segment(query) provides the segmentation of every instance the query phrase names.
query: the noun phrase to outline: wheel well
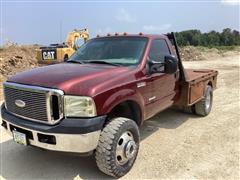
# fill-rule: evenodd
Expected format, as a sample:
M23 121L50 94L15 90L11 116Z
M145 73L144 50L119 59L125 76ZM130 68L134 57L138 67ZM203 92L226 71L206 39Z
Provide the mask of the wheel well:
M141 125L141 121L142 119L141 115L141 111L140 107L136 102L132 101L129 100L121 103L117 105L112 109L110 113L108 113L108 120L109 120L116 117L123 117L128 118L134 120L137 124L139 126Z

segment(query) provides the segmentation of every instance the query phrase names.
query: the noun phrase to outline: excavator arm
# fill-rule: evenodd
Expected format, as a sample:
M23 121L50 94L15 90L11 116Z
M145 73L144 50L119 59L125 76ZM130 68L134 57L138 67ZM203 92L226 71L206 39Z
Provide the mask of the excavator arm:
M75 44L78 39L82 39L84 40L84 44L89 38L89 34L88 29L85 29L79 30L76 29L72 31L68 33L68 34L65 44L74 49L76 49L77 45L76 47L76 44Z

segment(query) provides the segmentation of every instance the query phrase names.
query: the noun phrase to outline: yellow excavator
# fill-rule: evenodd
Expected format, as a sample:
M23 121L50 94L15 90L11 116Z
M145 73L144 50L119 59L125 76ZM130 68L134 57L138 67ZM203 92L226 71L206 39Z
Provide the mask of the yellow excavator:
M78 30L76 29L68 33L67 37L65 42L61 44L50 44L50 46L41 47L35 51L37 51L37 59L39 63L44 64L51 64L58 63L64 61L65 61L79 48L77 42L79 39L83 39L84 40L84 44L89 38L89 34L88 29L84 29Z

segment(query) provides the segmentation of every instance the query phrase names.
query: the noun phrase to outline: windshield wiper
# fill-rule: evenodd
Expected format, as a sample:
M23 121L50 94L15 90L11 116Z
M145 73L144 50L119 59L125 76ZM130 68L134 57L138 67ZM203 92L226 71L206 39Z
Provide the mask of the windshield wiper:
M80 61L72 60L68 60L65 62L69 63L73 63L84 64Z
M101 61L94 60L90 61L82 61L85 63L91 63L102 64L106 64L116 66L122 66L120 64L112 63L105 61Z

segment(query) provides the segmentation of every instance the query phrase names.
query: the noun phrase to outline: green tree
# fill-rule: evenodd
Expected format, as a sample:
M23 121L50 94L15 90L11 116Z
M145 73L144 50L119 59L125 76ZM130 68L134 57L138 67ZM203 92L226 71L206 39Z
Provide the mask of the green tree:
M240 36L239 31L235 30L231 30L230 28L225 28L227 29L223 29L223 30L221 33L216 31L212 31L205 33L201 33L201 31L196 29L183 31L179 32L176 32L176 36L178 41L178 44L181 46L191 45L196 46L205 46L209 47L218 46L227 46L240 45Z

